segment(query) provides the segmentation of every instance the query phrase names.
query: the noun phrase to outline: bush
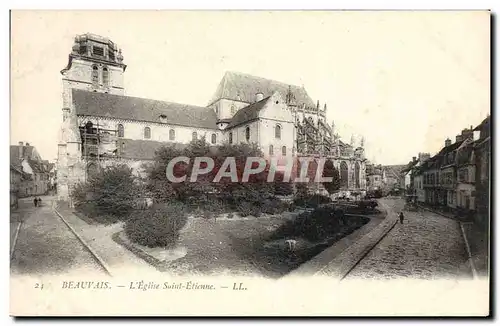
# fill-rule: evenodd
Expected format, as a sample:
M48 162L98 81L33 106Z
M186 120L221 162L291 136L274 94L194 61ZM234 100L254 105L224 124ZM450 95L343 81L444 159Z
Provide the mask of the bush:
M295 198L294 203L297 206L315 208L321 205L327 204L332 202L331 198L323 195L316 194L312 195L308 195L304 197Z
M284 174L282 173L276 173L274 181L274 195L279 196L285 196L292 195L293 193L293 184L290 182L285 182L284 179Z
M169 204L167 205L138 213L137 216L126 221L125 231L130 240L141 245L152 247L166 247L174 245L178 239L180 234L180 230L184 227L187 222L187 211L183 204Z
M295 237L302 237L308 240L313 241L325 238L328 235L333 234L339 230L340 220L338 215L338 211L332 206L327 207L321 207L317 208L312 212L305 212L299 215L296 219L287 221L284 225L282 225L274 235L278 237L288 236Z
M127 165L118 165L105 168L100 170L86 182L79 184L71 190L71 196L77 210L92 218L104 215L114 216L118 219L125 219L133 210L138 191L132 171Z
M262 204L262 211L267 214L273 215L281 213L287 210L287 204L278 199L266 199Z
M359 201L357 206L358 206L359 209L364 210L368 209L373 210L378 206L378 205L377 201L373 200L361 200L363 201Z
M260 217L262 214L262 208L259 206L247 201L242 201L244 202L239 202L237 205L237 210L240 214L243 217L252 216L256 217Z

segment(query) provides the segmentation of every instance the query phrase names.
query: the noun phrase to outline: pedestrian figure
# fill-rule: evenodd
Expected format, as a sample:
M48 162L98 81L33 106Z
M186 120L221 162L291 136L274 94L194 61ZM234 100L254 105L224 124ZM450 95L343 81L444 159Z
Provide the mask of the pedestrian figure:
M38 206L42 206L42 200L39 196L38 199Z
M37 207L38 205L38 200L36 196L34 199L34 206Z
M400 222L400 224L403 224L404 217L403 212L400 212L399 216Z

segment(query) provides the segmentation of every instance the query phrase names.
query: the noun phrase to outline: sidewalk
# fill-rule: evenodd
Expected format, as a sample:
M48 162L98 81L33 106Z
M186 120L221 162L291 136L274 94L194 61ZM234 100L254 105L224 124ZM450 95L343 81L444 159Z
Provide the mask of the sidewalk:
M156 269L135 255L112 239L113 234L123 230L123 223L117 223L109 226L103 225L90 225L85 222L74 214L71 209L63 207L53 207L56 212L78 235L95 254L99 260L104 262L112 276L130 276L130 274L135 274L143 276L146 274L155 274L159 273Z
M459 222L468 222L468 219L465 217L459 217L455 214L449 212L445 212L441 210L433 208L428 207L424 205L418 204L416 204L416 206L427 211L440 215L444 217L449 218L455 220Z

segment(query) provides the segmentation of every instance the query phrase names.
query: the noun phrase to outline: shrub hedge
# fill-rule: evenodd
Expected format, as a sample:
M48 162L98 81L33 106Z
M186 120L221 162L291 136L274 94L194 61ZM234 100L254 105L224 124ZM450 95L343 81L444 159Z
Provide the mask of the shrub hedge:
M125 231L130 240L139 244L150 247L168 247L174 245L178 239L180 234L180 230L186 225L188 217L187 210L183 204L177 203L170 203L166 205L143 211L137 211L137 213L126 221Z

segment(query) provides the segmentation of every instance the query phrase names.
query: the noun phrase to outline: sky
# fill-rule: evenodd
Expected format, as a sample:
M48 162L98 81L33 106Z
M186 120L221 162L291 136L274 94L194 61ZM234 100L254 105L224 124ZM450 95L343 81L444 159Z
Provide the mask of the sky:
M312 99L328 106L327 119L334 122L336 130L347 143L354 134L357 145L364 136L367 159L380 164L405 164L420 152L436 153L443 147L446 138L454 139L462 129L479 124L490 113L490 14L486 11L423 11L417 12L351 11L41 11L11 11L11 145L23 141L34 145L43 158L54 162L57 156L57 139L62 116L62 77L60 72L67 64L75 36L87 32L108 37L122 49L125 65L125 95L203 106L207 105L226 71L237 71L305 87Z

